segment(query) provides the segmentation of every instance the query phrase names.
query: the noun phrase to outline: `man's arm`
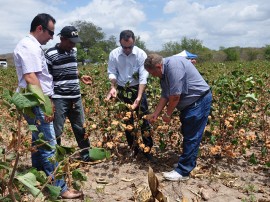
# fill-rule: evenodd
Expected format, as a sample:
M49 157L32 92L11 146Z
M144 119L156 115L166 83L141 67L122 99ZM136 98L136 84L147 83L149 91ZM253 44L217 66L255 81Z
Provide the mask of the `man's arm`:
M41 88L40 82L36 75L36 73L32 72L30 73L28 73L24 74L24 78L27 84L30 84L39 86Z
M161 97L157 106L155 110L152 114L146 115L146 119L150 121L151 122L155 122L157 119L159 115L166 105L167 105L168 99L167 99L163 97Z
M38 86L42 89L40 83L39 79L37 77L35 72L30 72L32 73L28 73L24 74L24 78L27 84L37 85ZM49 117L45 115L45 122L52 122L54 118L54 115L53 115ZM52 106L54 109L54 106L52 102Z
M115 98L117 95L117 80L113 78L114 79L110 79L111 86L110 90L105 99L105 101L109 101L111 97Z
M179 102L180 98L180 95L173 95L169 96L169 103L167 107L167 110L166 115L170 117L172 114L175 108Z
M167 107L167 112L163 115L162 119L163 117L163 121L169 123L171 119L171 116L175 108L179 102L180 100L180 95L173 95L169 96L169 103Z
M147 84L139 84L138 93L137 97L134 102L132 106L130 107L133 109L137 108L139 106L142 96L143 92L145 91L146 85Z

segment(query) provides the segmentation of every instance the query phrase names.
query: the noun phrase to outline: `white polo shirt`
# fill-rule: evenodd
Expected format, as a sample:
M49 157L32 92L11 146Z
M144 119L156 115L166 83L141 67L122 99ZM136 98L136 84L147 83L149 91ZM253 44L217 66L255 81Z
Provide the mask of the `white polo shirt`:
M39 80L44 94L49 96L53 95L53 79L51 75L49 74L47 65L43 49L42 51L41 45L34 36L30 35L29 35L23 39L19 42L14 50L14 54L13 56L18 78L18 85L17 92L19 92L20 88L26 88L27 84L23 76L24 74L29 73L35 72L37 77Z

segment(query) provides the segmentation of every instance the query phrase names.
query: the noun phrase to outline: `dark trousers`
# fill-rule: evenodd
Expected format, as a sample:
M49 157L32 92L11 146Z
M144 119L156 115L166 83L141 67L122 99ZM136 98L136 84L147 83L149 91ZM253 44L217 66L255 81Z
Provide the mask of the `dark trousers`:
M183 137L183 152L178 161L178 166L175 170L183 176L188 176L192 170L196 167L196 161L198 153L201 140L208 120L208 116L210 112L212 100L212 95L210 91L202 97L201 98L185 109L181 111L180 118L182 124L181 129Z
M130 104L132 105L136 99L138 94L138 84L137 86L127 87L126 88L119 86L117 87L118 93L118 98L125 103ZM147 98L145 93L143 93L140 105L138 106L136 110L135 109L138 118L140 119L145 115L149 113L148 111L148 107ZM153 145L153 141L151 136L147 137L144 137L143 135L145 131L150 131L150 126L148 121L144 119L143 118L143 122L141 126L141 130L143 142L145 146L149 146L151 148ZM135 136L130 133L132 132L126 131L125 132L127 140L129 146L132 146L135 139ZM134 117L132 116L129 120L124 123L133 125L134 123Z

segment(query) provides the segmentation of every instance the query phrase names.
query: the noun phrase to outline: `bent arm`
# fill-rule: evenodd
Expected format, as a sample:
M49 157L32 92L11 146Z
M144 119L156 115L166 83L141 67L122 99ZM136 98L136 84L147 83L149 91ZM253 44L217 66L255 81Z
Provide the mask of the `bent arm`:
M27 84L30 84L39 86L41 89L41 85L39 79L37 77L35 72L30 72L32 73L27 73L23 75L24 78Z
M167 116L171 116L173 112L180 100L180 95L172 95L170 96L169 97L169 103L167 107Z

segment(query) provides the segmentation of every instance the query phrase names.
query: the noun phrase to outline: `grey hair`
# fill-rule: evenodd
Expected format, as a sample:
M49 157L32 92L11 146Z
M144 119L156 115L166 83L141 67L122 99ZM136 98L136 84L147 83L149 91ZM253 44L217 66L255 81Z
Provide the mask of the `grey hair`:
M145 69L153 69L157 68L155 66L158 64L162 64L163 62L163 57L157 54L149 54L145 60L144 65Z

